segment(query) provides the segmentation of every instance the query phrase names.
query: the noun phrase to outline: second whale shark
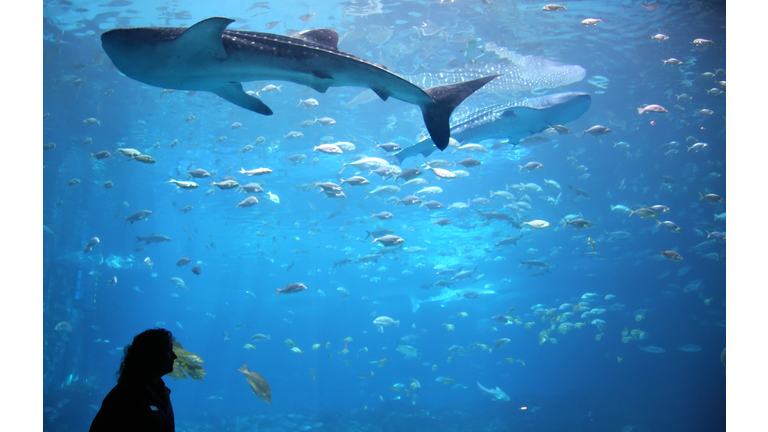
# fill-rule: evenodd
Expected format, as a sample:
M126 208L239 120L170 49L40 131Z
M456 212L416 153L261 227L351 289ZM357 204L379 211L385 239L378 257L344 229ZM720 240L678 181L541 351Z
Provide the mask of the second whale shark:
M512 143L517 143L521 139L542 131L554 125L560 125L579 119L591 106L591 97L588 93L568 92L541 96L493 105L474 110L463 116L458 116L451 124L451 135L459 142L470 140L477 142L488 139L507 139ZM416 144L394 153L394 157L399 164L407 158L419 155L428 156L436 149L431 138L425 138Z
M379 65L340 51L337 46L339 39L338 33L330 28L304 31L293 37L247 31L225 30L234 20L221 17L211 17L188 28L169 27L118 28L103 33L101 39L103 48L115 66L125 75L143 83L166 89L209 91L234 104L263 115L272 115L272 110L261 100L246 93L240 83L259 80L280 80L305 85L323 93L331 87L352 86L372 89L383 101L390 97L419 106L426 126L436 146L442 150L448 146L450 135L449 119L453 111L461 102L496 76L492 75L460 83L422 89Z

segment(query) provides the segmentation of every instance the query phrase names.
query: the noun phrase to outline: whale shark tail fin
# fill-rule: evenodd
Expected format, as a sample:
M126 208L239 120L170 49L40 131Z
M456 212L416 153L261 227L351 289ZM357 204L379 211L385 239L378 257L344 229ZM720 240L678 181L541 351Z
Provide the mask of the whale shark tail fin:
M410 296L410 298L412 305L412 312L414 312L414 313L419 309L420 305L420 301L414 296Z
M450 85L436 86L424 90L435 103L421 107L424 120L432 140L440 150L444 150L448 145L450 137L450 127L449 120L454 109L473 93L490 81L499 75L491 75L482 78Z

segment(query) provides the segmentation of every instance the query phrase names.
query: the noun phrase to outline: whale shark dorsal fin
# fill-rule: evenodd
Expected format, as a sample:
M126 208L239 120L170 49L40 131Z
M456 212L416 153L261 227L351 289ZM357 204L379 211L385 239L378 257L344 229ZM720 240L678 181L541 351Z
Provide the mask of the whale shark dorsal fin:
M219 60L225 60L227 55L222 42L222 35L227 26L233 22L233 19L218 17L213 17L202 21L189 28L173 41L173 45L178 45L180 52L192 53L196 53L204 52Z
M301 32L295 36L306 41L315 43L333 51L338 51L339 34L335 30L329 29L314 29Z

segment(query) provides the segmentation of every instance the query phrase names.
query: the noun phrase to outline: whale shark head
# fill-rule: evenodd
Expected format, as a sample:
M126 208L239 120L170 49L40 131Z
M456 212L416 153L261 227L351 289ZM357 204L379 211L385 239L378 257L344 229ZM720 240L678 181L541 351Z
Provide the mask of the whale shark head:
M125 28L109 30L101 35L102 47L118 70L128 77L157 87L190 90L207 90L212 86L209 82L201 83L189 74L189 69L212 59L221 60L227 57L222 41L222 33L233 20L226 18L210 18L196 24L189 28L170 27L156 28L145 27L141 28Z

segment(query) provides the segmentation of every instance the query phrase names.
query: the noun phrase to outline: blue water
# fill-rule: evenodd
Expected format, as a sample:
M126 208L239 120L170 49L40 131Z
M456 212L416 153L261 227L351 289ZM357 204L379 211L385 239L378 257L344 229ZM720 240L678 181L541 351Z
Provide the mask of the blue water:
M204 380L164 378L171 390L178 431L421 430L661 431L725 429L725 369L719 357L725 345L725 242L706 238L710 232L725 232L726 204L709 204L699 193L725 196L725 93L725 58L725 2L661 3L652 11L635 1L567 2L568 11L542 12L545 2L469 1L258 2L182 5L177 2L102 1L44 1L44 142L57 145L44 153L43 251L44 427L52 432L87 428L115 379L123 348L140 331L158 326L169 329L184 348L204 358ZM572 134L546 136L550 141L535 146L502 146L481 154L451 148L404 161L402 170L435 158L458 162L470 156L483 162L465 177L443 181L427 170L422 176L443 193L420 196L443 203L437 211L394 203L426 186L404 187L398 194L365 196L367 191L394 181L363 170L371 185L342 187L347 198L325 198L313 182L338 182L337 173L357 156L388 157L376 143L415 144L424 127L418 108L395 99L349 104L364 89L340 86L322 94L300 85L276 80L243 83L246 91L259 91L269 83L282 88L259 96L275 113L268 117L249 112L206 92L165 91L120 75L101 48L100 34L115 27L188 26L213 15L238 19L230 28L282 34L315 28L332 28L340 34L339 49L404 76L480 67L500 60L494 51L467 53L469 40L505 47L521 65L544 58L586 70L583 79L548 88L516 81L514 88L476 92L456 111L464 114L485 105L562 92L586 92L593 98L588 112L566 126ZM199 168L212 172L214 181L232 175L239 183L264 182L255 207L235 208L247 194L210 187L210 179L196 179L197 190L177 190L167 179L186 180L186 171ZM459 267L476 272L450 286L461 299L422 302L414 313L412 297L424 301L440 293L438 269ZM383 251L365 231L391 229L406 242L373 263L333 264ZM265 377L273 390L271 405L256 398L237 369L244 363ZM681 234L656 227L656 220L610 209L618 204L633 209L661 204L671 209L657 218L680 226ZM328 142L353 142L356 149L336 156L311 150L327 137ZM134 148L156 160L145 165L114 152L118 148ZM565 215L581 215L594 226L581 231L562 224ZM513 217L516 224L479 218L477 211L498 211ZM518 260L539 260L550 264L548 273L520 266ZM670 113L638 115L637 107L662 104ZM300 281L308 290L275 296L275 290ZM145 245L136 239L154 234L170 237L170 242ZM514 226L524 221L545 220L552 226L539 230ZM382 315L401 322L378 331L372 321ZM502 390L510 399L495 401L477 385ZM140 209L153 212L147 219L126 225L126 218ZM236 171L270 167L269 175L248 177ZM581 132L597 124L613 132L597 137ZM447 207L482 197L491 201L461 209ZM494 247L501 238L523 235L516 245ZM544 167L520 174L518 166L535 160ZM320 117L333 117L336 125L300 124ZM397 351L399 339L400 343L417 349L417 359ZM659 250L679 252L683 261L665 260ZM532 208L518 213L504 204L524 202ZM502 338L511 342L491 352L483 348ZM370 215L386 210L395 216L381 222ZM112 154L102 161L88 156L104 149ZM543 189L515 190L520 183L535 183ZM86 254L83 247L93 236L101 240ZM315 98L319 106L306 109L299 101ZM490 319L497 314L512 317L508 325ZM296 165L285 158L298 153L307 157ZM672 56L684 62L680 67L661 63ZM603 17L596 26L579 24L583 19ZM340 175L346 180L357 171L350 165ZM303 138L284 140L290 131L301 131ZM515 201L492 194L509 189ZM450 226L432 225L439 218L451 218ZM188 290L179 289L171 278L182 278ZM270 340L251 341L256 333L270 335ZM182 268L175 264L183 256L193 261ZM659 32L671 38L660 42L650 38ZM712 40L714 44L693 45L695 38ZM697 142L709 144L703 150L687 149ZM545 185L545 179L557 181L562 190ZM589 198L577 195L569 186L588 192ZM292 353L288 338L304 353ZM421 384L414 399L412 378ZM456 344L466 356L448 352ZM561 323L575 327L559 333Z

